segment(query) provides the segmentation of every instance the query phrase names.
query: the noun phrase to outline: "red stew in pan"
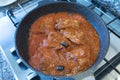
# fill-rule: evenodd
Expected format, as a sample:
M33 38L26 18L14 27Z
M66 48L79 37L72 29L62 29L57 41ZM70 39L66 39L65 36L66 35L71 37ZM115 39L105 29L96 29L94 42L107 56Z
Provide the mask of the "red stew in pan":
M99 37L97 33L90 23L82 16L80 14L63 12L59 12L57 13L53 13L45 15L36 20L32 25L30 30L29 37L29 60L30 65L32 66L39 71L44 73L46 74L60 76L66 75L65 76L76 74L79 72L86 70L89 67L94 63L98 55L99 50L100 46L100 42Z

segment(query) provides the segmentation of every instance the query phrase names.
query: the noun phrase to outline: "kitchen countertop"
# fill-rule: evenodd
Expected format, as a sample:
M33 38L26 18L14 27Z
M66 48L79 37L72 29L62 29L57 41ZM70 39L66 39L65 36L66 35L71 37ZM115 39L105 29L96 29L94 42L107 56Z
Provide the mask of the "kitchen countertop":
M11 70L10 65L7 61L4 55L4 53L1 46L0 47L0 80L16 80L12 69Z

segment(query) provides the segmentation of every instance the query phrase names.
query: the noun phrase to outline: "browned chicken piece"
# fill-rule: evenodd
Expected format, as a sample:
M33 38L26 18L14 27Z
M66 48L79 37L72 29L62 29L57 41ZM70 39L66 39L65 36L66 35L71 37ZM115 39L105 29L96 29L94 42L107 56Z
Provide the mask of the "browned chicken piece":
M61 45L61 42L67 42L65 43L70 44L70 42L66 39L68 38L64 38L66 37L62 35L64 34L58 34L58 32L50 32L47 38L43 40L43 46L46 47L50 47L56 49L60 49L66 46Z
M65 18L61 19L61 18L56 21L57 23L55 26L56 29L60 29L60 33L61 32L70 40L74 43L77 44L84 44L86 42L84 32L82 32L79 28L80 26L78 20L71 18Z
M61 18L57 20L56 23L55 28L58 29L62 29L70 27L74 27L72 28L76 27L79 27L79 23L78 20L70 18L62 18L61 20Z
M43 40L43 46L45 47L49 47L56 48L54 47L59 48L63 47L61 46L60 43L62 40L61 36L62 38L62 35L61 35L56 32L50 32L47 38Z
M80 30L77 30L73 28L66 28L65 30L61 30L62 33L70 40L74 43L77 44L84 44L86 41L85 37L86 39L85 33Z
M71 52L67 52L66 55L66 60L68 64L68 65L74 66L74 68L73 70L76 72L78 72L74 70L84 70L89 67L85 67L85 65L90 66L89 62L90 60L90 49L86 49L88 48L81 46L83 47L80 47L77 49L72 50ZM76 67L74 65L78 65L76 64L79 64L79 67ZM71 64L75 64L73 65L71 65Z
M88 59L89 62L90 56L90 49L85 48L87 47L81 46L83 47L80 47L71 51L66 53L66 57L67 61L71 58L75 58L73 59L75 60L79 59L78 60L82 58L84 58ZM81 61L81 63L82 63L82 62Z

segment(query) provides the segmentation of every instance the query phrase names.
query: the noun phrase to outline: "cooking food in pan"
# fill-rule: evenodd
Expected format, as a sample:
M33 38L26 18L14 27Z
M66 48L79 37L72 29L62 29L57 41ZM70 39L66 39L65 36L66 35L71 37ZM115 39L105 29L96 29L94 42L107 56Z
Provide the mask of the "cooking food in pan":
M97 33L90 23L81 15L76 13L60 12L56 12L58 13L50 13L46 15L42 16L35 21L32 25L30 29L28 42L29 60L29 64L37 70L46 74L56 76L66 76L73 75L86 70L87 69L96 61L100 47L100 41L99 37Z

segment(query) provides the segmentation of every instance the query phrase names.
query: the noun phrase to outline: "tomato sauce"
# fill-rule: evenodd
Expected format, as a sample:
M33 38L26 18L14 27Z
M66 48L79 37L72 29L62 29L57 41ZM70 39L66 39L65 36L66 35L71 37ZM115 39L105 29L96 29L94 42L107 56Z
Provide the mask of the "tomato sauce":
M99 37L97 33L90 23L82 16L80 14L63 12L59 12L57 13L53 13L45 15L37 19L32 25L30 29L28 45L29 57L29 63L32 67L41 72L49 75L58 76L68 76L76 74L83 71L87 69L94 63L97 58L100 47L100 41Z

